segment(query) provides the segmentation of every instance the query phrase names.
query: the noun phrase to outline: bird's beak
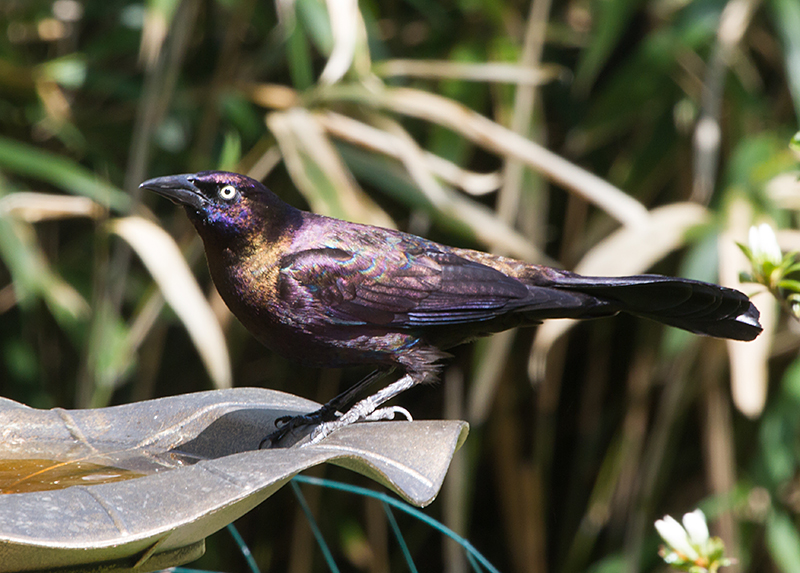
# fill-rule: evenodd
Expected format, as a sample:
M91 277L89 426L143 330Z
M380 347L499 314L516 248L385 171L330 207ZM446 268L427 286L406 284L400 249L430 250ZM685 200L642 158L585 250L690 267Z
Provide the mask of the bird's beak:
M147 189L155 192L169 199L175 203L180 205L189 206L199 210L207 202L200 189L194 183L194 177L190 174L177 175L161 177L148 180L139 185L140 189Z

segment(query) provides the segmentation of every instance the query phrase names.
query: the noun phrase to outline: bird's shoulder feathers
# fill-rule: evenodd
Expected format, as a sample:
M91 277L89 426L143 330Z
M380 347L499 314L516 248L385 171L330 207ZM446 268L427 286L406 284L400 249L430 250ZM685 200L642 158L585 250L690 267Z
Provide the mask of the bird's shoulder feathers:
M329 240L325 246L305 249L285 255L280 262L279 285L283 297L297 304L308 304L323 308L329 320L336 322L414 327L429 324L453 324L491 319L502 309L510 304L514 306L529 296L528 288L520 282L488 266L464 259L433 243L400 233L387 233L382 239L380 248L357 241L358 248L349 248L346 240Z

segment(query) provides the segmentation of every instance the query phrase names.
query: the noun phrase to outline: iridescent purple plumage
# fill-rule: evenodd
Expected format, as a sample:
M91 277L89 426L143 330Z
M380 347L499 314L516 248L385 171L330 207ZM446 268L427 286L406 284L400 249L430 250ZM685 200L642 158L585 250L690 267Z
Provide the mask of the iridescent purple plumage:
M227 306L257 339L280 354L299 361L322 366L370 364L380 368L400 368L411 385L433 379L448 348L480 336L518 326L534 325L548 318L595 318L625 312L649 318L700 334L750 341L759 334L758 312L745 295L737 291L702 282L652 275L613 278L589 277L480 252L449 247L399 231L351 223L302 211L287 205L258 182L241 175L223 172L203 172L151 180L141 184L183 205L204 242L212 278Z

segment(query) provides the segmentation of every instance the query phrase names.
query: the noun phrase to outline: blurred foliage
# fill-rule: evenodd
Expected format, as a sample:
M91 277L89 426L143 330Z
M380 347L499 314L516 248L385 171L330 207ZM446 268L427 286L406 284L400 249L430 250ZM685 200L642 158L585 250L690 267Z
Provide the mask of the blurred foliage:
M225 386L219 350L195 333L222 328L230 351L233 385L265 385L324 402L363 371L318 371L288 363L259 346L227 313L213 292L196 235L179 209L136 188L147 177L222 167L252 174L292 204L355 220L391 225L445 242L578 268L605 261L604 273L657 271L734 284L749 264L737 248L753 223L772 222L783 252L800 252L797 159L788 147L800 114L800 4L795 0L580 0L395 2L351 1L155 0L146 1L6 0L0 3L0 394L37 407L89 407ZM800 563L799 329L764 292L756 297L767 330L753 345L726 345L625 317L562 328L504 334L457 349L440 388L418 388L400 400L418 417L465 417L473 429L440 499L428 509L504 571L660 571L653 518L702 506L740 571L796 571ZM339 493L303 488L339 566L355 570L403 569L403 554L390 546L384 514ZM283 492L236 523L261 570L319 571L325 566L293 496ZM141 255L158 234L141 223L141 238L119 234L120 216L158 220L172 235L208 298L202 319L173 307L175 282L152 269L170 265L171 248ZM465 571L464 555L423 525L397 515L415 563L427 570ZM227 536L214 536L199 567L230 571L246 568ZM694 219L656 217L666 205ZM326 469L327 477L359 481L352 474Z

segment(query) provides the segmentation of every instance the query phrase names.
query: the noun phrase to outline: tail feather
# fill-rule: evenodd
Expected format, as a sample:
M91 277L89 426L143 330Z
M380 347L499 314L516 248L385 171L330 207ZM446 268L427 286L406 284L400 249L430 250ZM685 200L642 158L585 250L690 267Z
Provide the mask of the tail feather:
M753 340L762 330L758 320L759 312L746 295L736 290L700 281L654 275L642 275L623 277L589 277L569 274L560 276L551 285L560 289L580 292L609 302L620 311L654 320L699 334L745 341Z

